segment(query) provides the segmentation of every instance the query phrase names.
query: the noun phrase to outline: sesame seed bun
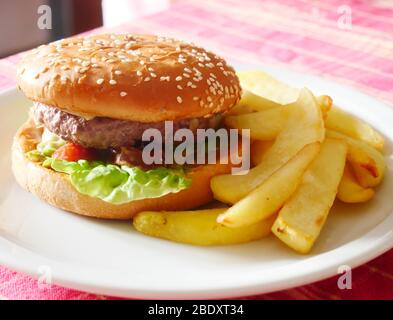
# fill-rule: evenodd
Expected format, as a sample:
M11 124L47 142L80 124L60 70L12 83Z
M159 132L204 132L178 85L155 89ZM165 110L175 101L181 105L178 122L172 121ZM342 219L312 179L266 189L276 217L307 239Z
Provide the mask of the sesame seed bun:
M17 81L20 88L29 99L73 113L80 115L105 117L143 122L156 122L208 116L212 114L224 112L231 108L240 98L241 92L239 81L234 70L223 59L212 53L194 45L169 38L158 37L150 35L116 34L108 34L64 39L50 44L41 46L29 52L20 62L17 69Z
M149 210L185 210L197 207L209 203L214 199L210 187L210 181L213 176L230 172L231 168L231 164L214 164L196 167L190 171L188 175L192 180L192 184L189 188L176 193L171 193L162 197L139 200L119 205L108 203L100 199L91 197L80 193L70 183L68 175L46 168L37 163L31 161L26 157L25 153L35 149L37 144L41 139L42 132L42 128L38 128L34 125L33 121L29 120L19 129L15 136L12 151L12 170L17 181L23 188L39 197L42 200L58 208L86 216L107 219L129 219L139 212Z

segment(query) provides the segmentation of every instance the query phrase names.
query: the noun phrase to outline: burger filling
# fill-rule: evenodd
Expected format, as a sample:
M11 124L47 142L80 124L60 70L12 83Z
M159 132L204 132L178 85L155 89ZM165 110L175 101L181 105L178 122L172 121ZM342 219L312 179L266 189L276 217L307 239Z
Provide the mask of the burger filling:
M32 114L35 122L44 126L50 131L65 140L89 148L105 149L112 148L128 147L132 146L136 147L140 146L141 139L143 132L147 129L157 129L164 135L165 122L151 123L144 123L133 121L113 119L105 117L98 117L88 120L82 117L65 112L57 108L44 105L40 103L35 103L32 109ZM214 115L209 118L201 118L185 119L173 121L173 127L174 131L179 129L186 128L196 131L196 129L205 129L218 127L221 119L221 115Z
M70 181L79 192L115 204L121 204L140 199L161 197L169 193L175 193L187 188L191 185L192 181L186 176L187 170L186 166L146 166L142 159L142 134L147 129L153 128L158 129L164 136L164 123L144 123L100 117L89 119L76 115L68 113L54 107L44 105L36 102L31 111L31 115L37 126L43 128L41 139L34 150L30 151L27 155L30 160L41 163L43 166L69 175ZM173 129L188 128L192 130L214 128L219 126L221 115L215 115L210 118L199 118L174 121Z

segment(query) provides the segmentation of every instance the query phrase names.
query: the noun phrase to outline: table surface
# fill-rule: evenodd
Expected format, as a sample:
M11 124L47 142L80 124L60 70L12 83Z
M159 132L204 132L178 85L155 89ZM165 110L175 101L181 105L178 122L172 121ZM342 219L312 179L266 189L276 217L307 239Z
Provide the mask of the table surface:
M110 29L101 28L91 31L97 33L110 31L115 32L156 33L188 40L212 50L234 63L247 63L276 66L331 79L337 82L352 86L393 106L393 2L389 0L335 0L325 1L295 0L266 1L250 0L185 0L177 3L165 11ZM376 259L353 270L352 275L352 289L340 290L337 285L338 276L315 283L283 291L250 297L245 299L393 299L393 249ZM36 280L0 265L0 299L110 299L114 298L77 291L56 286L39 286ZM0 91L15 87L15 66L21 55L16 55L0 60Z

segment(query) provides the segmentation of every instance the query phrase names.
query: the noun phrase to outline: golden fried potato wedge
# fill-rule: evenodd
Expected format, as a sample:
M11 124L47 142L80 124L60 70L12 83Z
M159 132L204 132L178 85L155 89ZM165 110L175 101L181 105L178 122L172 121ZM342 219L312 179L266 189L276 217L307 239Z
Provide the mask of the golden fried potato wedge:
M258 95L251 92L252 91L245 90L243 93L241 98L238 104L240 105L253 107L251 108L256 111L261 111L277 107L281 107L282 105L266 98L263 96Z
M326 120L328 116L328 114L332 108L333 104L333 101L331 97L327 95L323 95L316 97L317 102L321 109L323 116L324 120Z
M249 71L242 71L237 73L240 80L241 87L245 90L249 91L259 96L276 103L280 105L284 105L294 103L298 99L299 93L299 89L290 86L259 70L251 70Z
M224 120L225 125L230 128L245 129L250 129L252 139L261 140L271 140L276 138L280 132L285 126L288 116L288 106L273 107L256 113L254 109L250 111L250 106L244 106L243 112L238 112L237 110L233 113L227 115ZM328 96L322 96L316 97L316 100L321 109L324 120L332 105L332 99Z
M377 132L368 124L364 122L352 115L346 112L335 106L334 106L328 114L326 121L326 127L333 130L337 131L351 137L365 142L378 150L382 150L384 145L384 140L382 136Z
M285 126L278 136L271 148L267 151L260 164L249 170L248 174L240 175L231 175L231 174L215 176L211 181L211 188L216 199L225 203L235 203L244 197L254 189L260 185L275 172L292 158L307 145L316 142L321 142L324 140L325 130L321 110L317 104L313 95L308 89L302 89L297 102L287 107L289 112L288 119Z
M289 161L272 175L263 183L242 199L218 217L217 222L229 227L238 227L256 223L273 215L296 190L302 179L303 174L312 160L316 157L320 149L320 143L316 142L305 147Z
M286 107L288 105L281 105L269 100L262 98L262 101L255 101L258 99L250 98L251 94L254 98L257 96L248 91L244 94L248 98L243 101L243 99L235 106L225 115L232 116L249 114L258 112L259 111L264 111L276 108L278 113L282 110L278 108ZM316 100L321 109L323 115L324 121L327 117L327 115L331 108L333 104L332 98L326 95L316 97ZM283 122L280 123L283 124Z
M285 125L288 117L289 112L287 111L291 108L285 108L281 107L279 108L273 108L263 111L246 114L239 115L235 116L226 116L224 120L225 125L230 128L245 129L250 129L250 135L251 139L262 140L272 140L276 138Z
M252 142L251 147L251 155L250 153L251 158L251 162L253 166L255 166L259 164L262 160L266 153L271 147L274 143L274 141L267 141L257 140Z
M226 113L226 116L233 116L245 114L254 113L255 111L251 106L247 105L236 104L235 106Z
M386 169L385 159L381 153L363 141L352 138L344 134L331 130L326 130L326 136L332 138L341 139L347 143L348 147L348 151L347 158L353 169L357 180L362 187L367 188L371 188L377 186L383 179Z
M278 216L272 228L272 232L281 240L290 247L301 253L308 253L318 237L327 217L336 196L338 187L342 177L346 160L347 145L343 141L332 139L326 139L322 146L319 154L306 171L299 187L292 197L288 200L279 212Z
M189 211L167 212L169 211L157 212L148 211L139 213L134 217L133 224L138 231L150 236L161 238L178 242L204 246L215 245L225 245L243 243L259 239L269 234L275 217L270 218L248 226L236 228L229 228L216 222L218 215L226 211L226 207L217 209L212 209Z
M364 188L359 184L354 175L351 167L348 162L345 167L344 173L338 188L337 198L343 202L348 203L360 203L365 202L369 200L373 197L375 192L372 188Z

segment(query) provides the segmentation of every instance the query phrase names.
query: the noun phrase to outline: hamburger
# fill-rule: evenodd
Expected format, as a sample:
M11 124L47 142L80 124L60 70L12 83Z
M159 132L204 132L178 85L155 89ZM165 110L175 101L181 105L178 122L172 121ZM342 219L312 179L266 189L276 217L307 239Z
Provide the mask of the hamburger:
M12 169L18 183L24 188L55 207L86 216L110 219L128 219L138 212L148 210L185 210L203 205L211 201L210 179L216 175L230 172L231 164L183 165L146 165L141 156L144 144L142 137L145 130L153 128L164 134L165 122L172 121L174 130L185 128L193 130L219 127L221 116L240 100L241 90L235 71L220 57L195 45L170 38L147 35L123 34L107 34L63 39L37 48L27 53L17 67L17 81L19 89L33 102L27 120L15 135L12 153Z

